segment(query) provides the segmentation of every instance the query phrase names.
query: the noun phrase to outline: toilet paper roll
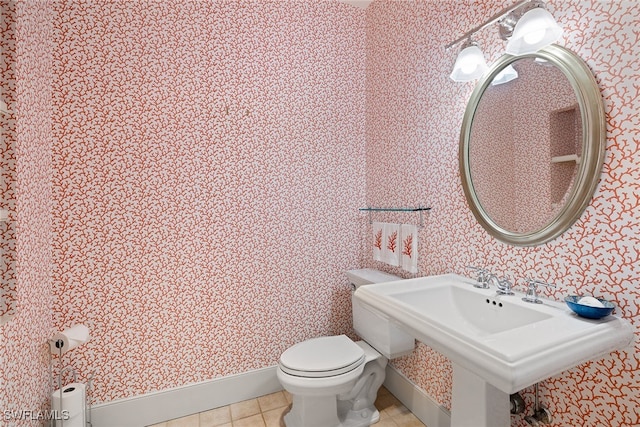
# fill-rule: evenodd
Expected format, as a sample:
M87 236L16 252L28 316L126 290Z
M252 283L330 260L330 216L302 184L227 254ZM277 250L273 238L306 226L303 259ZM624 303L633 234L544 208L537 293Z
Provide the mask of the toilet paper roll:
M65 427L85 427L86 407L86 386L82 383L71 383L62 388L62 394L59 388L52 393L52 408L56 416L56 426L62 425Z
M61 332L56 333L50 342L50 346L52 354L63 354L70 350L75 348L85 343L89 340L89 329L84 325L79 324L69 328Z

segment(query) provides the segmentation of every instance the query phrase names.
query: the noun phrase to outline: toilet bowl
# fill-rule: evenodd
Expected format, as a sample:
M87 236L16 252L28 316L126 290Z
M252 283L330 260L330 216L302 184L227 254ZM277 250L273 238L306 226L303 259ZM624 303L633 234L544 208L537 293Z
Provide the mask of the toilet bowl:
M377 393L384 380L387 360L409 353L415 346L415 339L393 325L385 318L370 310L352 298L354 329L365 340L356 342L344 335L319 337L296 344L288 349L281 355L277 371L277 377L284 389L292 395L293 401L291 409L284 419L286 427L360 427L369 426L379 420L379 413L374 405ZM359 286L401 279L396 276L369 269L347 271L355 292Z

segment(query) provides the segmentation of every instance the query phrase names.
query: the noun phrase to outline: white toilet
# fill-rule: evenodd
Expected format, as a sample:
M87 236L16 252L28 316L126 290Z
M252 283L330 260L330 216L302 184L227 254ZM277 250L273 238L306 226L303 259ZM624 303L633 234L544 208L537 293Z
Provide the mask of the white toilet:
M415 339L396 327L387 319L369 310L352 297L354 330L366 341L354 342L344 335L314 338L294 345L281 355L277 372L277 377L282 385L293 397L292 409L284 418L287 427L360 427L369 426L379 420L379 414L374 405L377 393L384 380L387 360L410 353L415 347ZM399 280L399 277L370 269L346 271L354 290L363 285Z

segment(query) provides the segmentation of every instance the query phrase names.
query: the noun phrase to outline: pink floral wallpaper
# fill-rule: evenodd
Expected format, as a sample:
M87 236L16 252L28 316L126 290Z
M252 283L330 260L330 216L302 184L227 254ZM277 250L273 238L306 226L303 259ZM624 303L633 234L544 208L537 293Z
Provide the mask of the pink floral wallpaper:
M15 100L15 82L16 35L15 4L4 0L0 5L0 99L7 104L10 114L0 113L0 208L10 213L12 220L0 222L0 242L2 246L0 253L0 279L2 283L0 290L0 324L4 323L13 317L17 302L17 292L15 270L15 183L16 170L15 143L16 136L15 117L11 112Z
M367 203L373 205L427 205L433 208L420 234L419 259L420 274L465 273L467 264L484 266L499 274L510 273L519 278L536 277L559 284L558 289L547 295L559 300L568 294L582 293L600 295L618 304L618 313L640 330L640 142L638 138L640 102L639 90L640 68L640 6L632 1L548 1L549 8L566 31L560 43L580 55L590 66L601 88L605 104L608 136L606 158L601 180L591 203L577 223L560 237L544 245L531 248L512 247L495 240L477 224L466 204L460 182L457 156L459 132L465 106L474 85L454 83L447 78L457 52L444 50L445 45L501 10L506 3L499 1L458 1L454 2L377 0L367 9ZM554 426L640 426L640 345L637 339L631 348L570 370L541 384L541 400L554 414ZM450 407L451 367L447 360L422 344L413 355L393 363L440 404ZM505 46L492 27L480 32L478 40L490 62L499 57ZM514 417L513 426L526 426L522 417ZM525 398L530 404L533 399L531 390L526 390ZM384 264L368 261L367 265L384 269Z
M640 9L633 1L549 1L550 8L566 30L561 43L587 60L601 87L607 112L608 138L604 171L595 197L580 220L560 238L536 248L514 248L492 239L475 221L464 200L458 172L458 131L472 84L455 84L447 78L456 53L442 47L504 6L502 1L375 0L366 11L333 1L301 2L236 0L110 2L63 0L31 2L2 2L15 16L16 218L16 317L0 329L0 409L41 409L47 406L48 381L46 341L53 331L81 322L91 327L93 340L64 357L78 368L82 378L95 374L94 404L273 365L284 348L307 337L351 331L349 287L343 270L365 266L389 268L370 259L371 228L359 206L432 206L419 231L419 275L465 271L465 265L480 265L519 277L535 276L561 285L551 296L560 300L567 293L593 293L615 301L620 314L640 329L640 241L639 91ZM542 402L554 412L555 426L581 425L636 426L640 424L639 343L631 349L575 368L541 384ZM421 344L414 354L392 363L440 403L450 407L451 369L447 359ZM491 61L498 57L504 46L488 28L478 38ZM393 214L376 216L377 221L418 222L418 214ZM14 419L8 425L32 425Z
M53 151L54 291L58 304L54 323L58 329L82 322L90 328L93 340L70 354L82 375L95 374L95 402L104 402L274 365L286 347L310 337L351 331L350 290L344 271L358 266L359 230L364 219L357 209L364 206L365 152L365 45L364 10L336 2L235 1L139 1L135 2L57 1L54 5L54 142Z
M16 259L15 315L10 322L0 327L0 424L4 426L37 426L28 416L12 416L13 411L43 411L48 403L49 391L49 374L46 342L52 331L54 298L52 292L51 269L52 265L51 244L51 126L52 46L51 5L49 1L29 2L2 1L0 5L10 33L9 56L10 78L3 87L3 93L7 93L12 114L10 123L12 127L9 147L13 155L13 168L9 168L9 178L15 187L14 206L9 219L16 230L13 254Z

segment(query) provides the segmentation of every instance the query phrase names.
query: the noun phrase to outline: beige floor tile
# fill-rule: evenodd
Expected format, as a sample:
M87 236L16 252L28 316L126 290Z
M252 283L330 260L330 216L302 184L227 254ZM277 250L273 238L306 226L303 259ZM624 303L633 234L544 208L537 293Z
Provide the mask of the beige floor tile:
M381 386L378 391L377 395L378 397L383 396L390 394L389 390L384 387L385 386Z
M241 402L230 405L231 415L232 420L236 421L235 420L252 416L260 413L260 409L257 398Z
M380 417L380 420L384 420L390 418L391 418L389 414L382 409L384 408L382 408L377 405L376 406L377 410L378 409Z
M278 408L286 407L288 404L287 400L285 396L282 392L278 392L267 395L258 398L258 402L261 410L263 412Z
M386 407L390 405L399 403L399 401L396 397L389 393L379 393L374 403L376 407L380 410L384 410Z
M148 427L285 427L283 417L291 408L292 396L287 391L281 391L249 400L178 419L156 424ZM404 405L384 387L379 392L375 404L380 413L380 421L373 426L377 427L427 427L404 406Z
M263 416L265 421L266 427L286 427L284 423L284 415L289 412L290 406L283 407L263 412Z
M388 408L385 408L384 412L392 418L393 418L411 413L405 406L400 403L399 404L395 404L387 407Z
M225 406L208 411L200 413L200 427L217 427L231 422L231 414L229 406Z
M194 414L189 416L188 416L168 421L167 423L167 427L199 427L199 414Z
M265 423L261 414L257 414L252 416L235 420L232 421L233 427L265 427Z
M387 394L378 397L376 401L376 406L381 414L381 418L393 417L406 414L410 412L396 397L391 394Z
M395 416L392 418L398 427L425 427L423 423L412 413L408 411L408 413L401 415Z

